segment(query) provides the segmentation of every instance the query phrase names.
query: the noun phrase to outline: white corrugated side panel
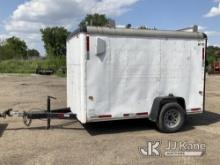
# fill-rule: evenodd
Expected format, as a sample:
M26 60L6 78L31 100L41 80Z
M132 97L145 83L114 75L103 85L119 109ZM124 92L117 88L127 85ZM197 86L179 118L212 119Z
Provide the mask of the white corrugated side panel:
M112 115L112 119L123 118L123 114L133 114L146 112L150 113L154 99L159 96L168 96L169 92L177 96L184 97L186 101L186 105L188 109L198 107L202 108L203 98L199 93L199 91L203 91L203 83L204 67L202 64L202 51L205 41L201 41L203 43L203 47L198 46L200 41L197 40L179 39L169 39L141 38L117 36L97 36L93 35L90 39L90 58L87 62L87 117L89 121L97 121L99 115ZM97 37L106 41L106 53L100 56L96 56L96 49ZM93 100L88 99L89 96L93 96Z
M167 95L170 93L174 94L175 96L179 96L184 98L186 102L186 107L187 111L193 108L203 108L203 97L200 93L201 90L203 93L204 83L204 61L202 61L202 51L205 46L205 41L193 40L185 40L167 39L165 40L161 40L161 66L160 95Z
M87 117L91 120L96 120L96 116L101 115L112 115L112 118L123 118L125 113L133 114L146 112L150 111L153 101L153 99L159 95L160 61L160 39L155 39L119 37L105 37L98 36L92 37L91 42L90 59L87 63L87 96L94 96L94 100L87 100L87 111L88 109ZM105 54L98 57L95 53L97 38L101 38L106 41L107 50Z
M85 123L86 121L85 108L85 85L84 87L85 81L85 42L86 44L85 38L85 34L78 34L70 39L67 43L67 106L70 107L72 112L77 114L77 118L81 123Z

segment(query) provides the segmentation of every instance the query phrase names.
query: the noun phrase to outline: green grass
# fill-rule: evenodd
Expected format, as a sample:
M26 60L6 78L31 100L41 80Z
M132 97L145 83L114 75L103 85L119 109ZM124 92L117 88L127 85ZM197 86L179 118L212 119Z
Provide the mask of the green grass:
M0 73L13 73L28 74L35 73L38 67L46 69L50 68L55 70L56 74L57 75L62 77L66 76L60 71L60 67L61 68L66 66L66 62L65 58L61 57L63 58L53 58L42 60L14 60L16 59L0 61Z

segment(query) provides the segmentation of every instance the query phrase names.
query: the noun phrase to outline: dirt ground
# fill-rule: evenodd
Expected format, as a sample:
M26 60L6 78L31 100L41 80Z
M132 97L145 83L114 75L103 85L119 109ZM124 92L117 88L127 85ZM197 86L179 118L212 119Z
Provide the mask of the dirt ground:
M206 113L188 118L186 125L182 131L174 134L162 134L156 130L155 124L145 120L120 121L95 124L89 125L85 128L79 123L74 121L52 121L53 126L51 130L45 130L46 121L34 121L29 129L23 125L21 118L16 118L0 119L0 164L3 165L5 164L10 165L16 164L20 165L45 164L62 164L66 165L89 164L99 165L108 164L176 164L219 164L220 158L219 156L220 140L220 76L208 76L207 83ZM0 111L10 108L20 111L24 111L35 110L36 108L43 109L46 107L46 99L47 95L56 96L57 100L52 102L52 108L66 107L66 80L63 78L58 78L54 76L22 75L12 75L2 74L0 77ZM193 143L206 144L206 153L201 157L167 157L163 156L157 157L151 157L142 155L139 151L139 147L146 146L147 141L152 141L154 140L160 140L162 143L161 151L163 151L169 141L184 141L188 143Z

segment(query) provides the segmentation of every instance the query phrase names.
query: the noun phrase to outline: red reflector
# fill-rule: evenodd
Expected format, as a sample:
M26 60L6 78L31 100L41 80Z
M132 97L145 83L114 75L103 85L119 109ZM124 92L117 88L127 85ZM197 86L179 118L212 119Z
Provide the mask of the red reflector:
M129 117L129 114L124 114L124 117Z
M191 111L201 111L203 109L199 108L192 108Z
M90 49L90 39L88 35L86 38L86 49L88 53Z
M58 114L58 118L60 119L64 119L64 114Z
M148 112L144 112L142 113L136 113L136 115L148 115Z
M111 118L113 116L111 115L101 115L97 117L101 118Z
M205 48L203 48L202 53L202 60L206 59L205 58Z

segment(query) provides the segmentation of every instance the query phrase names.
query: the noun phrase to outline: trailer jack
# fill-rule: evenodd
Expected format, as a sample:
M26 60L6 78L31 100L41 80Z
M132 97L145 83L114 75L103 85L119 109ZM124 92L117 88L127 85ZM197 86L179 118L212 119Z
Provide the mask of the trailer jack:
M9 109L3 112L0 112L0 118L4 118L5 119L8 117L15 117L13 116L22 117L23 119L23 123L24 121L25 126L29 127L31 125L32 121L32 120L39 119L47 119L47 129L50 129L51 125L51 119L65 119L67 120L72 119L76 119L76 114L73 114L70 109L71 108L64 107L66 108L54 109L52 111L51 106L51 99L56 99L56 98L49 96L47 98L47 109L43 111L36 111L28 112L24 111L24 112L13 111L13 109Z

